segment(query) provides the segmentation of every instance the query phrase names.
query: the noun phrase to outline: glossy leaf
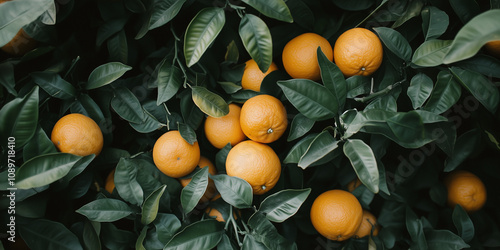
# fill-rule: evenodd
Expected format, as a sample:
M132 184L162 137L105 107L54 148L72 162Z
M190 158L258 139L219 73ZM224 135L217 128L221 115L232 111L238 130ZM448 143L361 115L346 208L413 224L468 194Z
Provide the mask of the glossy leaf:
M262 243L256 240L254 236L251 234L246 234L243 240L243 242L241 248L243 250L267 250L270 248L268 248Z
M97 32L96 45L100 46L108 39L122 30L127 22L127 18L115 18L117 19L112 19L107 21L100 26Z
M427 102L424 107L425 110L430 111L437 114L440 114L444 112L454 105L457 102L461 95L461 87L459 83L457 83L452 74L446 71L440 71L437 77L437 80L428 101Z
M259 207L259 211L265 214L267 218L271 221L279 223L283 222L296 213L307 198L311 191L309 187L308 189L296 190L283 190L269 196L264 199Z
M472 19L459 30L452 43L443 60L444 64L449 64L469 58L476 54L486 42L497 40L500 40L500 23L497 18L500 14L500 9L495 10L489 10L478 15Z
M52 221L45 219L38 219L30 222L29 226L19 226L19 232L23 240L30 246L35 246L39 249L50 249L73 250L83 250L83 249L77 236L62 224L58 222Z
M181 135L185 141L192 145L197 141L196 134L196 132L191 128L187 125L182 123L178 123L178 129Z
M309 146L314 139L317 135L318 134L309 134L293 145L292 147L283 161L283 163L287 164L290 163L298 163L303 154L306 152L309 147Z
M181 227L181 223L177 217L174 214L158 213L156 218L153 222L154 226L155 224L156 231L158 235L159 240L165 244L170 240Z
M393 24L391 28L396 28L402 25L409 20L419 15L423 6L423 2L419 1L410 1L407 6L405 11Z
M432 67L437 66L442 64L445 57L450 49L452 42L451 40L442 40L432 39L434 40L429 40L421 44L415 51L412 58L413 63L419 66L428 67Z
M182 74L181 70L177 67L164 62L163 62L158 72L157 78L156 80L158 85L158 89L157 106L171 99L176 94L183 82L182 78Z
M377 162L372 150L366 143L361 140L357 139L348 139L345 143L343 147L344 153L350 161L358 177L363 184L374 193L378 193L379 189L379 174L377 166Z
M144 247L144 242L146 238L148 229L147 227L143 227L143 228L140 233L135 243L135 249L138 250L146 250L145 245Z
M233 206L241 209L251 207L253 199L253 190L250 184L241 178L220 174L219 175L211 176L211 178L214 182L217 189L220 193L223 200Z
M455 63L456 66L464 69L477 72L484 75L488 77L500 78L500 71L496 70L500 67L500 60L498 60L494 57L480 54L478 54L471 58Z
M267 72L272 62L272 50L273 46L271 34L266 24L263 20L256 16L251 14L245 14L242 18L240 22L239 29L239 33L242 42L247 51L257 64L262 72Z
M66 176L77 161L78 162L82 157L71 154L63 153L53 153L51 154L41 155L33 158L22 165L18 170L16 174L16 187L20 189L26 189L39 187L50 184Z
M278 230L274 227L273 223L270 222L264 214L257 210L248 220L248 225L253 231L253 235L257 241L262 243L269 249L290 249L292 250L297 249L295 245L289 241L279 234Z
M116 221L125 217L133 213L133 210L124 202L120 200L107 198L99 199L89 202L75 211L87 217L90 221L105 222L111 222Z
M191 21L186 30L184 41L184 55L186 59L187 66L190 67L197 63L210 45L218 35L222 29L225 23L225 14L223 8L210 7L201 10Z
M159 1L155 1L151 9L152 10L151 17L149 21L149 31L156 28L162 26L170 21L178 14L186 0L161 0Z
M476 129L472 129L464 133L458 138L452 155L445 160L444 169L445 172L450 172L454 170L467 159L472 155L479 145L481 141L480 131Z
M134 161L130 159L125 158L121 158L116 167L114 178L115 186L117 191L121 198L131 203L139 206L143 203L144 195L143 190L137 180L137 175L138 169Z
M407 62L411 60L412 51L411 47L405 37L404 37L397 31L393 29L385 27L379 27L373 28L387 48L397 56Z
M55 146L45 132L39 127L36 131L34 136L28 142L24 147L23 150L23 161L27 161L32 158L37 156L52 153L56 153L57 151L56 147Z
M170 250L193 249L211 249L215 247L221 239L224 232L224 224L219 222L215 220L202 220L191 224L186 227L178 233L164 246L163 250Z
M464 242L462 238L448 230L425 230L425 237L427 240L427 244L430 249L447 249L458 250L463 249L471 247Z
M206 87L192 86L192 97L193 101L200 110L206 114L213 117L221 117L226 115L229 113L229 109L228 105L224 99L218 95L210 91Z
M75 98L76 90L70 83L60 77L60 75L52 72L35 72L30 74L31 75L36 84L40 86L44 90L53 97L61 99L70 99Z
M160 199L166 189L166 185L162 185L154 191L147 197L146 198L143 205L142 204L141 222L143 225L147 225L151 223L156 219L158 212L160 201Z
M257 10L264 15L282 21L292 23L293 19L286 3L282 0L241 0L251 6Z
M92 249L101 250L101 244L97 230L98 231L100 228L100 223L88 221L84 221L83 236L83 243L86 249Z
M468 23L471 19L479 14L480 14L481 10L480 6L478 5L477 1L457 0L453 1L451 1L450 4L456 14L464 24Z
M87 90L98 88L106 85L118 79L128 71L132 69L131 67L119 62L110 62L99 66L90 73L86 87Z
M415 110L409 112L399 113L392 117L388 118L386 122L393 134L396 140L395 141L399 143L411 143L417 139L421 139L425 138L425 131L422 119Z
M16 98L4 105L0 110L0 138L2 141L0 145L4 147L8 137L15 137L16 147L22 147L33 137L36 131L39 113L38 109L39 101L39 90L36 86L32 91L22 98Z
M307 149L301 157L298 163L298 166L305 169L323 158L334 150L338 148L339 141L334 138L329 131L325 130L315 137L313 141L312 141Z
M473 239L475 232L474 224L473 223L466 211L461 206L457 204L454 209L452 215L453 223L457 229L458 232L460 236L465 242L469 242Z
M492 113L495 113L498 107L500 100L500 93L497 87L493 85L491 81L482 75L478 73L472 71L466 70L456 67L451 67L450 70L453 75L458 82L463 86L487 109Z
M427 6L423 8L421 13L422 19L422 29L425 35L425 40L437 39L444 33L445 33L448 27L449 23L449 18L447 14L443 11L433 6Z
M287 140L289 142L301 137L311 130L315 123L314 121L308 118L301 113L298 113L293 119L290 126L290 131Z
M121 117L126 120L130 122L137 123L142 123L146 120L146 116L139 101L135 95L127 88L123 87L119 87L114 90L114 96L111 101L111 106L116 113Z
M278 81L278 85L280 86L288 100L292 103L292 105L300 111L305 116L312 120L317 121L333 118L338 111L338 107L331 100L335 98L325 87L313 81L305 79L291 79L293 80L282 81Z
M190 181L188 185L183 188L181 194L181 198L180 200L183 208L183 212L186 214L190 213L196 206L205 193L208 185L208 168L203 168L195 174L194 174Z
M5 63L0 63L0 71L4 72L0 76L0 85L4 87L11 95L16 96L18 95L16 90L15 87L15 82L14 67L13 63L9 62L3 62Z
M419 73L413 77L410 82L410 85L407 90L407 94L410 98L413 108L416 109L420 108L430 96L433 88L433 83L432 79L423 73Z
M321 49L318 46L317 51L318 63L320 67L321 77L324 85L330 92L334 97L332 100L335 106L339 107L337 113L341 113L343 110L347 96L347 84L342 73L338 67L325 56Z
M410 235L411 239L415 245L418 249L428 249L426 238L424 234L424 232L422 222L417 216L411 209L412 208L407 207L406 210L406 227Z

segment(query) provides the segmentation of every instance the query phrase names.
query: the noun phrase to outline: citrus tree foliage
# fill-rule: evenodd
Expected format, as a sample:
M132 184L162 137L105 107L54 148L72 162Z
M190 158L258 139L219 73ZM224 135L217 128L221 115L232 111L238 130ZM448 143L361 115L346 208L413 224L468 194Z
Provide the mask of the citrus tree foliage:
M21 27L38 41L38 47L19 58L0 53L0 135L2 154L0 185L3 191L1 210L3 232L8 232L9 208L8 155L15 155L16 192L15 207L16 239L35 249L332 249L344 247L348 249L450 249L500 247L500 223L497 212L499 171L499 96L500 61L482 48L485 43L500 39L500 1L347 0L102 0L79 1L17 0L0 5L0 46L6 45ZM277 186L263 196L252 196L251 186L243 180L225 175L225 159L231 146L219 150L211 146L205 137L202 124L206 116L220 117L229 113L228 102L240 103L260 93L242 89L240 83L245 61L252 57L263 72L275 61L280 69L269 74L262 83L261 92L277 97L286 105L290 125L284 137L270 144L282 161L282 173ZM322 80L291 79L282 67L281 51L288 41L304 32L314 32L328 39L333 46L338 35L356 26L373 30L384 45L383 64L374 75L345 78L335 64L317 50ZM328 241L316 232L309 219L309 210L315 197L330 189L343 188L356 177L363 183L352 192L365 208L377 215L381 230L378 236L336 242ZM171 129L178 129L187 142L199 142L202 153L216 163L219 174L211 177L206 170L193 173L191 183L183 189L177 180L163 175L154 165L151 152L157 137ZM85 114L98 122L106 142L100 155L83 157L58 152L49 139L53 124L67 112ZM459 206L451 208L446 205L446 191L441 177L454 169L469 169L482 178L488 189L488 201L482 210L469 215ZM210 176L223 197L209 204L223 213L226 222L219 222L209 217L198 203L206 189ZM111 193L104 190L105 177L114 168L116 189ZM10 137L15 137L15 147L8 143Z

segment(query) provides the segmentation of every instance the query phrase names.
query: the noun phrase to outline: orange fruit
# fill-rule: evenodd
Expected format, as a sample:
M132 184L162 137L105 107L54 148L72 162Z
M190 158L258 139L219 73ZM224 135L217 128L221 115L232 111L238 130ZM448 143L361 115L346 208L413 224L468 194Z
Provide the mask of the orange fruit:
M205 134L209 142L215 147L221 149L229 143L233 146L242 141L246 138L246 137L241 128L240 123L240 117L241 109L238 105L234 104L229 104L229 113L222 117L217 118L209 116L207 118L205 121L204 128Z
M207 207L205 211L206 215L207 213L209 217L215 217L216 220L220 222L225 222L223 215L216 209L211 207Z
M362 184L360 180L358 179L360 178L356 178L347 184L347 188L349 192L352 192L358 187Z
M377 223L376 217L370 212L366 210L363 209L363 215L361 224L359 228L353 237L360 238L367 236L372 234L372 227L373 229L373 236L377 236L380 229L379 225Z
M274 97L269 95L257 95L247 100L242 107L240 117L240 122L241 128L245 135L252 140L263 143L269 143L275 141L281 137L285 131L288 125L286 109L285 108L281 101Z
M251 59L245 63L245 67L241 82L241 84L243 89L248 89L259 92L260 90L261 84L263 80L267 75L273 71L278 70L278 68L274 62L272 62L270 66L266 72L265 73L261 71L258 65L255 60Z
M184 139L177 130L173 130L167 132L158 138L153 148L153 160L158 169L164 174L173 178L180 178L192 172L198 164L200 159L200 149L197 141L192 145L186 141Z
M291 77L296 78L309 79L315 81L319 80L321 77L317 56L317 50L320 46L322 51L331 62L333 59L333 52L331 44L323 37L314 33L305 33L292 39L286 44L282 53L282 59L285 70Z
M485 46L484 46L489 53L494 56L498 58L500 58L500 40L495 40L497 41L491 41L485 44Z
M253 193L258 195L263 194L272 189L276 185L281 173L281 163L279 158L272 148L265 144L249 140L240 143L231 149L228 154L226 160L226 169L227 175L241 178L248 182L253 187Z
M18 56L22 56L36 47L37 42L31 37L22 29L21 28L18 32L8 43L1 47L2 50L7 53L11 55ZM12 0L0 0L0 4L6 2L10 1Z
M85 156L93 154L98 155L101 151L103 147L103 135L100 128L94 120L84 115L76 113L69 114L59 119L53 128L51 135L51 140L59 151L65 153L69 153L81 156Z
M313 203L310 214L311 221L315 229L322 235L330 240L341 241L347 240L356 233L361 224L363 214L363 210L359 202L355 196L349 192L337 189L327 191L318 196Z
M334 61L338 67L346 77L357 75L368 76L374 73L381 66L383 55L383 50L381 41L374 33L367 29L363 28L354 28L349 30L348 30L339 36L334 46Z
M483 207L485 203L487 198L487 194L485 186L479 177L470 172L463 170L456 170L448 174L445 178L445 184L447 188L448 194L447 200L449 205L454 208L458 204L462 206L467 212L473 212L478 210Z
M105 190L109 192L110 193L112 193L115 187L114 178L115 170L117 169L113 169L108 175L105 182Z
M201 204L209 201L216 193L216 188L214 183L212 179L209 178L209 182L206 190L205 193L200 200ZM208 171L210 175L216 175L217 171L213 163L207 158L203 156L200 156L200 159L198 165L201 168L208 167ZM192 178L185 178L183 179L179 179L180 182L183 187L187 186L190 182Z

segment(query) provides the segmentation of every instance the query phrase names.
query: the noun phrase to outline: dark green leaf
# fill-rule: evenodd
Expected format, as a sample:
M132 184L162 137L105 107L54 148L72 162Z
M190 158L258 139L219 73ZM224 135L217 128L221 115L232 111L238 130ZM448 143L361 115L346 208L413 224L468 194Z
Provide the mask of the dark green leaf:
M187 66L190 67L197 63L210 45L218 35L225 23L225 14L223 8L210 7L201 10L191 21L186 30L184 41L184 55L186 59Z
M110 62L99 66L93 70L89 76L88 81L86 87L87 90L98 88L106 85L114 81L119 78L128 71L132 69L131 67L119 62Z
M458 250L463 249L471 247L463 241L464 240L455 234L448 230L425 230L425 237L427 240L427 244L430 249L443 249Z
M419 66L428 67L432 67L437 66L442 64L445 57L450 49L452 42L451 40L440 40L435 39L426 41L419 46L415 51L412 58L412 63L413 63Z
M260 212L264 213L269 220L275 222L280 223L286 220L297 212L312 190L309 187L308 189L296 190L282 190L274 194L267 197L262 202L259 208Z
M464 241L467 242L471 241L473 239L475 232L474 224L473 223L466 211L461 206L457 204L454 209L453 212L452 216L453 222L459 234Z
M303 169L305 169L311 165L325 157L329 153L338 148L339 141L332 136L329 131L325 130L315 137L313 141L309 145L307 149L300 158L300 159L297 165Z
M87 217L90 221L107 222L111 222L116 221L125 217L133 213L133 210L124 202L119 200L107 198L99 199L86 204L75 211Z
M495 57L479 54L471 58L455 63L456 66L473 71L480 73L488 77L500 78L500 71L496 69L500 68L500 60L497 60Z
M415 1L410 1L407 6L406 10L393 24L391 28L396 28L400 26L410 19L419 15L423 6L423 2L421 1L413 0Z
M315 123L314 121L308 118L301 113L298 113L293 119L290 126L290 131L287 140L289 142L294 140L304 135L311 130Z
M472 1L468 0L457 0L453 1L449 1L450 4L453 9L457 15L464 24L468 23L470 20L481 12L480 6L478 4L475 0Z
M225 92L229 94L233 94L242 89L242 87L241 86L236 84L232 82L228 82L224 81L225 82L218 82L220 86L224 89Z
M415 245L418 249L428 249L426 238L426 235L424 235L424 230L421 219L419 219L413 211L408 207L406 209L406 227L410 235L411 239Z
M24 146L23 151L23 159L25 162L34 157L41 155L52 153L56 153L58 151L57 150L52 142L45 132L44 130L39 127L36 132L35 134L28 143Z
M209 175L207 167L203 168L195 174L193 176L189 184L185 186L182 190L181 195L181 202L183 209L184 213L187 214L191 212L197 205L200 200L204 195L208 185L208 175Z
M30 248L34 250L41 249L49 249L72 250L84 250L77 237L67 228L61 223L44 219L32 220L28 225L19 226L19 233L22 238Z
M457 80L487 109L494 114L498 107L500 100L500 94L497 87L495 87L491 81L482 75L476 72L461 69L457 67L451 67L450 70Z
M192 128L187 125L182 123L178 123L178 129L180 133L183 138L187 142L192 145L197 141L196 133Z
M219 222L215 220L204 220L202 221L194 222L186 227L178 233L165 245L164 250L171 250L194 249L211 249L216 246L221 239L224 232L224 224Z
M239 34L244 45L247 51L257 64L262 72L267 72L272 62L272 50L273 46L271 34L265 22L258 17L254 15L250 14L245 14L240 22L239 29Z
M121 158L116 167L114 178L115 186L117 191L121 198L131 203L139 206L143 203L144 193L140 185L137 181L137 174L138 170L137 165L134 160L129 159L125 158Z
M343 147L344 153L350 161L358 177L364 185L368 188L374 193L378 193L379 189L379 174L377 166L377 162L372 150L366 143L361 140L357 139L348 139L345 143Z
M409 143L413 142L417 139L421 139L425 138L425 132L423 122L421 118L416 111L411 111L404 113L399 113L394 116L387 119L387 123L389 127L393 133L396 139L396 142Z
M244 180L240 178L221 174L214 176L210 176L214 181L215 185L217 189L220 193L223 200L235 207L242 209L243 208L247 208L252 206L253 196L253 190L250 184Z
M11 95L16 96L17 96L17 92L15 88L15 84L14 67L13 63L10 62L0 63L0 70L2 73L0 76L0 83Z
M62 178L68 174L71 169L82 157L71 154L61 153L53 153L51 154L41 155L33 158L22 165L18 170L16 174L16 187L20 189L26 189L39 187L50 184Z
M181 227L181 223L177 217L173 214L158 213L156 218L153 222L157 231L159 240L165 244L166 244Z
M124 230L116 228L112 223L101 223L102 228L101 233L101 240L104 246L110 249L128 249L133 248L134 244L136 240L137 236L136 234L129 231Z
M110 37L107 41L107 47L110 55L109 56L109 61L115 61L123 63L127 63L129 56L129 48L127 40L126 33L124 30L120 30L118 33Z
M343 74L338 67L325 56L320 47L318 46L317 51L318 62L320 67L321 77L324 85L330 92L334 97L331 101L335 104L332 106L337 106L338 108L337 113L341 113L343 110L347 96L347 84L344 78Z
M31 75L35 83L37 84L49 94L54 97L61 99L75 99L76 90L70 83L61 78L59 74L51 72L32 72Z
M292 103L292 105L308 118L315 121L333 118L338 111L338 107L331 100L335 98L325 87L313 81L306 79L292 79L285 81L278 81L278 85L280 86L288 100Z
M444 112L454 105L457 102L461 95L461 88L460 84L456 82L452 74L447 71L440 71L437 77L437 80L428 101L424 107L425 110L438 114L440 114Z
M101 244L98 233L97 231L100 230L100 223L96 222L86 221L84 222L83 235L83 241L85 248L86 249L90 249L101 250ZM92 224L95 223L95 226Z
M318 134L309 134L298 142L294 144L287 155L283 161L283 163L287 164L290 163L298 163L300 159L307 150L309 146L314 139L317 135Z
M160 202L160 198L161 198L166 188L166 185L162 185L154 191L147 197L146 198L142 207L141 223L144 225L148 225L156 219L158 212Z
M97 33L96 44L98 47L100 46L108 39L119 32L123 29L128 19L124 18L119 18L117 19L112 19L105 22L101 25L99 27Z
M292 23L293 19L286 3L282 0L241 0L251 6L257 10L261 13L269 17L282 21Z
M416 109L420 108L429 97L431 94L433 87L433 80L423 73L419 73L413 77L410 82L410 87L408 87L407 94L410 98L413 108Z
M171 99L176 94L183 82L182 78L182 74L181 70L177 67L164 62L163 62L158 72L157 79L158 86L158 90L157 105L159 105Z
M123 87L119 87L114 90L114 95L115 95L111 101L111 105L114 111L124 119L130 122L136 123L140 124L144 122L146 118L146 116L139 101L135 95L127 88Z
M206 87L192 86L192 97L193 101L196 105L202 111L206 114L213 117L221 117L226 115L229 113L229 109L228 105L224 99L218 95L210 91Z
M456 143L455 148L451 156L446 159L444 169L445 172L450 172L457 168L461 164L467 159L471 156L471 155L476 149L481 141L480 131L477 129L473 129L466 132L459 137L458 138Z
M138 250L146 250L146 248L144 246L144 242L146 238L147 234L148 228L146 225L141 231L141 232L137 238L136 242L135 243L135 249Z
M385 27L378 27L374 29L378 35L387 48L397 56L407 62L411 61L412 50L406 38L402 36L399 32L393 29Z
M217 152L215 156L215 160L217 171L219 174L227 172L226 171L225 165L227 156L232 147L230 143L227 143L222 149Z
M369 77L359 75L355 75L346 79L348 93L347 91L347 98L353 98L360 95L369 94L371 90L371 86L370 79Z
M489 10L478 15L473 18L459 30L452 43L443 60L444 64L449 64L469 58L475 55L482 47L487 42L496 40L500 40L500 26L498 21L498 17L500 14L500 9L493 10Z
M448 27L449 23L449 18L447 14L443 11L433 6L425 6L421 13L422 19L422 29L425 35L425 40L437 39L445 32Z
M256 240L254 236L250 234L246 234L243 240L243 244L241 248L243 250L268 250L268 248L262 243Z
M286 3L290 11L295 23L309 30L314 30L315 16L313 12L306 3L305 4L303 0L288 0Z
M370 7L374 4L374 1L364 0L353 0L355 1L349 0L337 0L333 2L335 3L334 4L341 8L345 10L353 11L357 11L364 10Z
M149 21L149 31L156 28L162 26L172 20L178 13L182 7L186 0L158 0L160 1L155 1L151 8L152 11L150 20Z
M263 243L268 249L286 249L295 250L297 249L295 245L280 235L278 231L271 222L267 219L265 215L259 211L256 211L248 220L248 225L253 231L252 235L254 236L256 241Z

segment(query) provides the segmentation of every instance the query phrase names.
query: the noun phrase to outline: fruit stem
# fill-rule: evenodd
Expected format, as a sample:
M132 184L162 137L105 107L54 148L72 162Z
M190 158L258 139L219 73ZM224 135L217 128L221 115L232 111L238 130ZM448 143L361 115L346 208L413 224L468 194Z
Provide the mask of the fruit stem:
M380 96L384 95L388 93L393 89L397 87L407 80L406 79L406 78L404 79L386 87L386 88L376 92L374 92L364 97L356 98L354 98L356 101L364 103L368 102Z

